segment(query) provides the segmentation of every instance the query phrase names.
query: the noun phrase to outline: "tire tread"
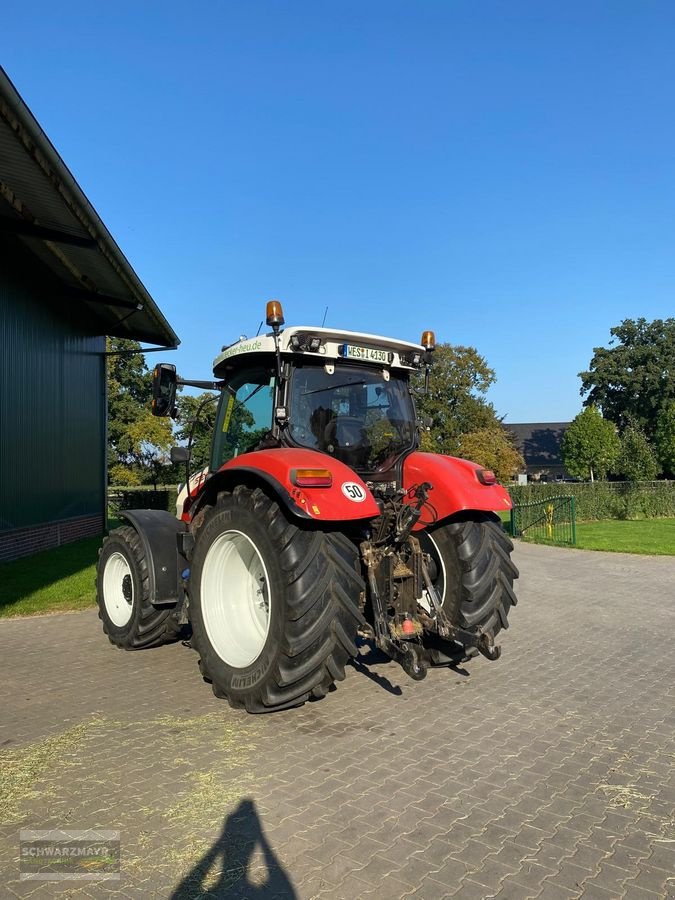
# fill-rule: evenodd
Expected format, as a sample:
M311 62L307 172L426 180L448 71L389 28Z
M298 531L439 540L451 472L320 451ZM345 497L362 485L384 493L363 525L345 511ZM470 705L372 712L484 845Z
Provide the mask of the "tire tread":
M435 530L440 535L445 533L459 560L460 582L459 622L463 627L475 628L494 637L502 628L508 628L508 612L518 602L512 586L519 573L511 558L513 545L496 515L489 513L477 513L461 520L449 522Z
M175 615L172 607L154 607L149 600L149 579L147 561L140 536L132 526L120 526L104 538L97 563L97 600L99 608L98 614L104 632L111 643L121 649L130 650L138 650L152 648L175 640L183 630ZM102 579L101 558L105 560L107 547L121 541L135 564L140 582L140 589L137 593L140 608L139 615L134 627L125 636L119 636L110 631L105 617L102 613L104 602L102 595Z
M300 705L310 699L319 699L327 693L334 681L343 680L348 659L356 653L356 632L361 618L358 603L365 586L359 570L358 552L354 544L343 533L305 529L289 520L282 508L261 489L238 485L231 495L236 504L247 509L264 522L267 532L275 547L286 590L287 615L283 624L283 637L275 664L263 680L246 691L228 691L225 684L216 685L217 673L208 671L205 654L195 633L193 640L202 660L203 674L213 682L220 695L226 693L231 705L256 713L285 709ZM220 494L212 512L232 505L228 494Z

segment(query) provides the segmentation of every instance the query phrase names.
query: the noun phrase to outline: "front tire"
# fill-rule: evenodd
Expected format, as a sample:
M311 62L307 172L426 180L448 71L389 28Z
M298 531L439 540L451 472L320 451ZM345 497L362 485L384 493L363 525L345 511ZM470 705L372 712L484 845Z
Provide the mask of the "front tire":
M517 602L513 587L514 580L520 575L511 558L513 544L504 531L497 516L490 513L475 513L448 521L420 535L421 549L431 557L432 581L442 601L444 611L453 625L495 637L502 628L508 628L508 613ZM427 598L423 606L431 605Z
M211 682L216 696L227 698L232 706L256 713L288 708L324 696L334 681L343 679L346 661L357 652L355 641L359 618L358 606L364 585L359 573L357 549L345 535L301 528L288 519L280 506L261 490L238 485L231 493L220 493L215 506L208 510L197 534L190 579L190 617L193 630L193 645L200 655L201 673Z
M141 539L134 527L124 526L114 530L104 539L97 566L97 601L104 632L112 643L121 649L134 650L154 647L175 639L182 629L172 608L156 608L150 603L148 584L148 566Z

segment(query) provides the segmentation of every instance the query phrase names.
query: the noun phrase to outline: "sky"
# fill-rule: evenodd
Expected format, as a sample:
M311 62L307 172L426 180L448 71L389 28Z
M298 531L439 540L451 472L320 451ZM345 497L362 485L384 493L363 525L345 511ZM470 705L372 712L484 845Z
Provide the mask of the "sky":
M327 307L326 325L419 341L422 330L434 329L438 341L475 346L497 375L488 397L507 422L568 421L581 410L579 372L587 368L595 346L608 345L610 328L625 318L672 316L675 281L675 4L668 2L497 0L252 0L197 2L118 0L113 4L4 0L0 44L3 66L178 335L182 347L166 356L184 377L208 378L220 346L256 332L269 297L282 299L287 324L320 324Z

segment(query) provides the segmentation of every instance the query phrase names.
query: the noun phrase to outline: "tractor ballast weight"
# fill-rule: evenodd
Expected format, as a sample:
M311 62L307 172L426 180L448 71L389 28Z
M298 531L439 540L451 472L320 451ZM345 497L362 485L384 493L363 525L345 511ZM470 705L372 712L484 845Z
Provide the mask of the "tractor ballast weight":
M214 362L214 381L181 381L171 365L156 366L153 384L153 413L173 414L178 383L216 389L220 397L209 467L194 475L189 472L189 450L175 455L188 458L186 483L179 497L177 518L152 510L125 512L128 523L105 539L97 571L98 601L104 630L115 645L131 650L157 645L190 630L203 675L232 706L257 712L288 708L323 696L335 681L343 679L345 663L358 653L356 636L369 637L414 679L425 677L429 665L465 660L479 652L489 659L499 658L495 635L507 625L517 571L510 558L512 547L496 512L511 509L510 497L491 472L468 460L421 452L410 376L423 373L426 388L434 349L433 332L425 332L421 344L347 331L307 327L283 329L281 304L271 300L266 314L271 333L225 347Z

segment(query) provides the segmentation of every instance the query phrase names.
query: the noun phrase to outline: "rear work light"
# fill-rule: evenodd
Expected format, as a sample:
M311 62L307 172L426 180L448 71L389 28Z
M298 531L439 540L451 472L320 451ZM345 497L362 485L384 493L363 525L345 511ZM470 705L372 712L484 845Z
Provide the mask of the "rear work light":
M291 482L298 487L332 487L332 473L326 469L301 468L291 470Z
M497 479L495 475L491 470L483 469L477 469L476 474L479 481L484 485L488 486L493 485L497 483Z
M321 338L318 336L300 333L292 335L290 339L290 346L293 351L307 351L315 353L320 351L322 343Z

